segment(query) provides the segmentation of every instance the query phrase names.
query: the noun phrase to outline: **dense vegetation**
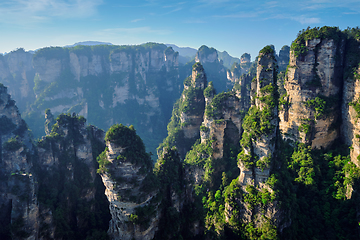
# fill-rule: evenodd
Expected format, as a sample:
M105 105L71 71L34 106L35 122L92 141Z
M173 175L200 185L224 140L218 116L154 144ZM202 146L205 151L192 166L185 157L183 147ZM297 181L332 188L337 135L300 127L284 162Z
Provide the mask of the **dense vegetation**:
M107 200L103 193L105 189L98 175L94 180L91 176L91 172L95 173L96 169L96 157L105 148L104 144L93 136L94 131L93 127L85 128L84 124L86 120L81 116L66 114L62 114L58 116L50 134L42 138L38 143L38 147L45 150L49 158L56 158L58 163L47 166L36 161L35 170L38 176L39 187L38 198L39 202L44 210L49 209L53 214L54 226L42 222L40 226L40 233L42 237L49 238L53 227L55 228L55 238L78 239L109 239L106 233L110 217ZM77 148L86 142L90 142L94 159L87 159L88 163L76 156ZM90 201L85 198L89 191L93 192L95 197ZM87 132L88 140L83 137L85 132ZM88 210L93 208L93 212Z
M51 82L45 80L34 74L30 79L34 79L34 91L36 95L36 101L30 101L24 110L23 116L31 128L35 137L40 137L44 134L42 120L45 109L50 108L56 116L62 111L81 114L85 111L89 122L103 129L107 129L114 123L122 123L135 126L145 143L148 149L154 152L159 143L166 135L165 125L171 114L171 110L175 100L179 97L181 88L177 87L169 88L166 83L171 82L171 86L180 86L179 70L175 67L152 69L151 65L147 69L143 68L141 64L135 61L142 55L150 60L155 51L168 54L174 53L172 49L167 48L165 44L148 43L142 45L126 46L106 45L84 46L80 45L75 47L67 48L54 47L40 49L34 56L34 62L42 62L44 57L47 61L59 61L60 72L58 77ZM98 72L94 73L90 72L79 76L74 76L70 59L75 53L81 64L95 64ZM121 64L117 54L125 54L130 67L117 71L110 71L108 66ZM123 98L123 95L116 95L116 90L122 89L129 91L125 101L113 102L113 98ZM158 134L153 134L149 129L153 129ZM153 102L145 100L155 98ZM64 109L56 109L60 105Z
M107 132L106 131L105 140L115 144L120 147L124 149L124 151L121 155L122 159L129 161L134 164L143 166L147 169L151 168L152 164L150 160L150 156L145 150L145 146L142 140L136 133L136 131L132 125L128 127L121 124L116 124L111 126Z
M154 239L311 239L359 239L359 223L358 217L359 201L358 189L360 176L359 162L352 162L349 155L354 147L344 145L339 138L327 149L313 149L310 142L316 122L332 114L341 102L339 98L319 94L303 102L305 110L314 112L312 118L303 119L299 129L307 135L309 142L305 144L284 139L278 127L278 111L289 108L288 96L283 85L287 79L284 71L278 75L276 64L264 70L273 74L269 79L255 79L254 84L260 84L259 91L253 98L253 105L249 110L244 108L239 113L242 123L241 139L234 140L233 135L238 133L232 127L231 119L225 120L225 111L229 109L227 102L237 94L241 94L241 101L250 101L242 91L250 90L238 84L233 91L216 94L214 83L205 84L205 89L196 87L196 79L185 78L183 95L174 105L171 120L168 126L168 136L160 146L158 159L152 172L152 163L143 143L132 125L128 127L122 124L114 124L106 133L105 140L124 149L115 159L128 161L138 166L144 166L143 171L147 175L140 190L147 193L155 191L156 195L146 206L137 208L129 217L129 223L137 224L142 228L146 228L158 210L160 215L159 226ZM106 231L109 218L108 207L99 178L91 179L91 172L97 157L98 173L111 175L111 165L106 156L108 150L95 135L92 127L85 128L85 119L76 115L61 114L49 135L39 140L37 146L59 162L49 168L36 162L34 166L39 176L39 186L38 200L43 208L50 209L53 214L56 238L69 239L107 239ZM322 27L301 31L291 48L297 58L307 54L306 41L313 39L333 39L337 43L344 39L348 51L354 50L345 57L344 79L350 82L358 79L360 29L348 29L342 32L338 28ZM60 56L67 57L68 51L91 57L95 51L135 53L133 51L146 52L150 49L164 49L163 45L149 43L143 46L125 47L103 46L96 48L85 47L45 49L38 53L36 57L48 57L50 50L58 52ZM221 140L213 136L202 139L197 136L191 139L184 138L184 129L194 123L182 120L184 114L188 116L204 116L209 121L214 121L214 125L200 125L198 131L209 134L221 126L226 126ZM132 119L130 114L136 114L135 120L141 121L145 113L133 113L144 109L137 101L128 100L124 109L115 107L113 113L106 113L102 109L89 115L95 118L101 113L107 116L126 115L124 124ZM255 171L269 171L270 175L261 184L254 181L244 184L239 177L239 165L243 165L255 175ZM43 101L48 94L57 94L55 84L71 84L66 81L48 85L38 79L35 88L41 96L36 104L39 108L50 107ZM91 164L87 164L76 156L76 149L90 140L93 156ZM15 136L1 145L5 151L16 151L22 147L19 138ZM17 129L11 120L4 116L0 120L0 133L6 134ZM265 57L277 62L273 46L267 46L260 51L258 60ZM313 66L314 78L307 83L306 90L320 88L317 66ZM257 150L265 144L274 146L272 153L260 159ZM96 192L95 201L89 202L82 197L88 189ZM360 99L354 99L349 104L360 118ZM41 237L49 239L50 225L41 224ZM101 77L90 76L80 79L90 85L96 83ZM104 76L106 87L112 86L114 79L121 76ZM88 91L89 105L95 106L97 100L91 103L90 94L101 95L95 88ZM199 49L199 54L214 54L214 50L204 46ZM191 69L203 72L206 67L196 62ZM220 140L223 147L223 154L221 158L214 157L219 151ZM105 105L111 106L110 96L102 96ZM12 226L21 230L22 223L20 218ZM123 196L128 200L139 202L137 196ZM254 64L249 75L242 75L243 79L254 75L255 69ZM214 73L219 70L217 63L211 63ZM232 71L238 71L239 64L234 64ZM151 85L157 76L148 79ZM116 177L117 184L121 184L121 177ZM165 53L172 53L170 48L165 48ZM275 218L270 218L271 212L276 212ZM19 131L27 128L24 122ZM83 139L85 130L89 139ZM205 107L205 97L210 100ZM79 218L85 224L79 225ZM140 87L139 94L145 90ZM109 89L108 95L114 94Z
M180 99L178 99L174 105L172 114L171 119L167 127L168 135L161 145L158 148L158 155L160 155L163 148L167 147L171 148L176 146L182 158L184 157L186 152L190 149L192 145L199 136L195 136L194 138L190 139L185 139L183 129L190 125L194 125L191 119L187 120L180 120L184 115L194 117L202 117L205 107L205 101L204 94L210 95L215 92L214 88L211 83L207 88L207 83L206 76L201 74L204 74L204 70L203 66L199 63L195 63L192 68L194 72L198 72L197 76L193 80L190 76L184 80L184 89ZM205 86L205 90L201 87L201 86Z
M320 28L319 27L311 28L309 27L305 30L303 30L298 33L298 36L291 46L291 50L294 51L295 56L297 57L301 56L305 56L308 50L307 46L306 45L306 41L314 39L332 39L337 43L339 42L342 37L342 34L338 27L331 27L325 26Z

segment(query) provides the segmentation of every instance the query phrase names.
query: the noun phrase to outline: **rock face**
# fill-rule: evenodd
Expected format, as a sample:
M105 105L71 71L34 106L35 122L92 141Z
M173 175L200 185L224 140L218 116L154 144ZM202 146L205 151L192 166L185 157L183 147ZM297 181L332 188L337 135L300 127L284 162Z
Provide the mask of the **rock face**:
M229 80L228 85L230 89L231 86L235 87L237 85L241 85L241 81L240 78L242 78L246 75L248 75L251 64L250 62L245 62L247 63L237 64L239 63L234 63L231 68L227 70L227 79Z
M355 108L360 98L360 78L356 78L354 79L347 79L344 84L343 92L342 115L343 123L341 127L342 133L343 138L347 145L352 146L351 153L350 152L351 161L358 167L360 167L359 161L357 157L360 155L360 144L358 136L360 135L360 127L359 114ZM354 72L358 74L360 73L360 67Z
M162 44L149 43L144 45L136 46L116 46L112 45L82 46L67 48L54 47L41 49L34 54L29 53L21 49L0 57L0 80L9 86L9 92L17 102L24 118L32 130L36 138L44 135L42 121L45 110L49 108L55 116L65 112L80 114L99 127L105 129L109 128L113 123L135 124L138 131L147 140L147 145L153 152L157 145L166 134L165 124L167 120L171 115L171 107L181 92L181 83L179 75L178 53ZM155 136L154 131L160 133Z
M182 129L184 132L184 137L188 139L195 138L199 138L199 128L203 119L203 115L205 106L205 99L203 93L204 90L207 85L207 81L205 73L203 68L201 64L194 64L193 69L189 86L184 85L184 91L182 95L183 103L191 105L183 110L186 110L181 113L180 124L183 126Z
M208 62L213 63L213 62L218 61L218 55L217 51L213 48L208 48L208 47L203 45L202 48L201 46L195 56L195 62L200 62L203 64Z
M0 89L0 119L1 123L0 134L1 141L0 180L0 209L1 215L0 226L1 228L0 239L36 239L39 226L38 218L39 214L36 179L32 168L34 159L31 156L34 150L30 138L26 123L22 120L14 101L10 97L7 93L7 88L1 84Z
M0 56L0 82L7 86L9 94L17 101L17 106L21 112L25 111L26 107L26 103L34 102L35 98L35 95L33 91L35 71L33 67L32 62L33 54L23 51L25 50L21 48L17 50L12 52L11 52L4 56Z
M290 47L286 45L285 45L280 49L279 54L277 58L277 62L279 67L279 71L285 71L289 63L290 51Z
M103 210L98 204L108 205L106 199L100 195L105 190L97 173L96 155L100 153L96 149L104 149L104 132L94 127L86 127L85 122L86 120L82 117L67 115L64 114L59 116L50 134L42 138L38 145L38 156L39 160L36 165L36 172L38 176L39 186L38 191L40 212L39 217L40 224L39 239L54 239L71 238L77 234L81 234L81 238L85 238L92 235L94 231L106 231L109 217L109 213ZM51 116L51 111L46 114Z
M158 192L153 188L149 187L150 182L147 176L152 173L150 171L151 161L149 157L145 152L145 149L140 138L136 134L134 129L119 125L115 125L109 131L113 129L118 135L107 140L107 148L99 158L102 158L104 169L101 174L102 180L106 188L105 192L110 204L110 212L112 217L110 221L108 233L111 239L139 239L153 239L154 235L158 228L158 224L160 213L156 210L157 204L148 217L138 214L141 210L148 209L152 207L154 203L154 198ZM148 219L149 222L144 224L144 218ZM128 142L126 139L120 140L117 138L129 138Z
M84 239L96 232L100 234L107 229L107 222L109 218L99 205L106 206L107 202L97 193L104 190L100 178L96 174L97 167L94 154L98 154L94 148L101 148L104 135L93 127L86 128L84 117L61 115L55 124L53 130L39 142L38 147L34 147L26 123L22 119L14 102L7 93L6 88L1 84L0 91L1 136L0 205L1 210L0 231L0 239L70 239L79 233L79 238ZM52 116L49 110L47 115Z
M277 90L276 86L277 68L274 51L269 45L261 50L257 61L257 71L256 80L252 86L257 96L252 107L249 110L243 124L244 131L240 142L243 148L242 152L239 155L239 161L240 175L238 179L239 184L244 192L243 197L241 202L243 206L240 215L243 222L247 224L252 224L259 229L265 224L264 217L273 221L281 216L275 216L278 212L276 208L276 202L272 202L264 206L262 211L259 211L259 206L246 200L250 196L258 192L268 192L269 194L274 191L266 182L270 176L270 172L273 165L273 159L275 155L275 139L277 135L278 124L276 100ZM227 210L230 218L232 214L232 209L229 205Z
M259 53L256 82L252 87L256 89L256 97L254 106L250 109L246 120L242 143L244 151L239 160L241 173L239 179L240 183L244 186L250 184L254 184L254 186L259 186L266 181L269 176L271 163L269 162L274 154L275 146L274 137L275 139L278 124L277 115L277 106L274 104L276 88L276 82L277 66L275 60L274 51L269 48L271 47L266 47ZM267 116L261 119L258 127L259 129L251 129L255 126L249 126L253 120L255 114L263 114ZM256 163L249 161L248 157L256 159ZM248 138L247 143L245 138Z
M224 154L224 145L226 141L228 141L236 145L238 144L240 135L242 131L242 115L243 109L240 103L239 99L233 91L228 93L222 93L212 98L207 98L206 106L206 111L204 115L204 120L200 129L201 131L201 142L204 143L208 140L209 141L213 138L217 140L212 143L212 148L216 150L212 157L216 159L223 158Z
M107 238L106 230L111 239L174 239L211 238L295 239L299 233L302 239L310 239L314 232L319 240L326 235L340 236L338 230L351 232L346 239L356 239L360 208L359 200L360 110L360 42L358 37L344 37L339 30L326 28L300 34L304 42L295 41L291 49L290 62L286 75L277 73L281 65L286 65L289 48L284 46L277 57L272 46L268 46L261 50L254 69L243 75L239 70L246 60L228 72L229 79L235 83L233 90L216 95L214 84L209 79L201 62L213 67L215 75L219 73L219 61L211 48L200 47L190 78L185 79L183 93L175 105L171 122L168 126L169 136L160 147L159 158L153 173L150 155L146 153L144 145L132 126L114 125L105 136L104 132L92 126L86 127L84 118L74 114L60 115L55 122L50 110L63 110L78 103L78 110L94 117L93 106L110 119L106 124L114 122L115 111L131 106L131 111L116 113L124 115L146 108L142 120L145 125L156 119L168 94L174 93L178 87L171 84L177 76L177 53L171 49L156 45L130 49L111 46L97 49L77 48L68 49L56 48L59 57L49 57L44 50L34 57L37 100L36 106L46 110L46 136L34 147L25 124L4 86L0 85L0 144L1 148L0 169L0 239L92 239ZM17 55L0 57L0 78L5 79L29 67L18 63L27 60L27 54L18 49ZM339 138L350 147L350 160L343 153L332 157L333 152L326 152ZM322 230L309 233L305 229L312 224L313 213L323 223ZM105 91L102 85L95 85L101 78L112 91ZM160 97L157 92L166 88L166 94ZM54 90L57 84L64 84L60 90ZM277 84L279 74L283 82ZM341 229L348 224L350 230ZM92 94L99 96L91 101ZM98 155L99 170L95 160ZM337 222L340 217L347 220Z
M158 148L158 157L162 156L163 148L169 146L171 147L176 146L181 158L184 158L186 153L200 136L200 132L199 128L202 122L205 108L205 103L204 90L207 86L207 78L205 74L203 66L199 63L195 63L192 68L192 73L184 82L184 90L179 100L175 103L170 123L168 125L169 135Z
M233 84L231 80L227 79L227 72L226 68L225 68L222 60L219 60L218 52L214 48L210 48L204 45L199 48L197 53L195 57L195 62L197 63L201 63L206 72L206 74L208 82L212 81L216 90L219 92L225 91L229 88L232 88Z
M330 127L339 120L340 106L339 106L341 90L342 74L342 61L344 53L344 45L342 41L336 42L332 39L313 39L306 42L307 51L306 55L296 56L293 50L291 53L287 76L287 80L285 83L286 94L285 99L289 104L284 106L283 110L279 113L280 119L280 130L285 134L285 138L311 144L313 148L326 148L331 145L334 140L339 137L339 129ZM325 114L331 110L331 114Z
M251 61L251 55L247 53L245 53L241 56L240 61L242 64L250 63Z

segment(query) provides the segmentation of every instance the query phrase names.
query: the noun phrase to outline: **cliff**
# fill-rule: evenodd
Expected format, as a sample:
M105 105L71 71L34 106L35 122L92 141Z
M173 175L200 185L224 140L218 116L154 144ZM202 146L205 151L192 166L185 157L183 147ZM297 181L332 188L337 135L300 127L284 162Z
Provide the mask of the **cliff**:
M342 40L326 39L315 39L306 40L305 44L307 48L306 55L298 53L295 50L291 52L289 65L287 71L287 80L284 86L286 93L283 97L284 101L288 101L289 104L285 104L283 110L279 113L281 121L280 126L280 130L285 134L285 138L311 144L313 148L326 148L331 145L334 140L339 137L339 129L331 127L335 125L339 121L341 89L344 49L344 43Z
M56 239L71 238L75 236L84 239L91 236L102 236L107 229L109 218L109 214L106 208L107 202L103 195L104 188L99 177L96 173L97 169L96 157L104 147L104 132L94 127L85 125L86 118L68 114L68 115L63 114L58 117L49 134L41 139L38 143L38 160L35 166L39 186L37 194L39 201L39 226L38 239ZM51 112L47 111L47 116L51 115Z
M203 120L203 116L205 108L205 103L204 90L207 86L207 78L205 74L203 66L199 63L195 63L192 68L192 74L184 80L184 90L179 100L175 103L170 123L168 125L168 129L169 133L168 136L158 148L158 156L160 156L163 148L167 146L171 147L176 146L181 157L184 158L186 153L194 143L200 136L200 132L199 128Z
M98 240L104 236L103 231L107 229L109 216L103 208L107 203L100 193L105 190L100 180L96 173L96 156L98 152L97 148L102 148L103 134L93 127L85 128L85 118L61 114L51 131L34 146L34 142L25 122L21 117L14 102L7 93L5 87L1 86L1 133L1 193L0 197L1 214L0 235L1 239L60 239L76 237L80 239L98 236ZM48 111L48 116L52 115Z
M27 103L35 101L35 95L33 91L35 71L32 65L33 54L26 52L21 48L13 51L4 56L0 56L0 81L8 87L8 91L12 98L17 101L17 106L20 112L25 112L27 105Z
M244 207L240 212L240 217L244 223L251 224L256 228L261 229L266 225L277 225L277 221L281 218L278 213L277 204L273 197L270 197L274 191L268 182L275 155L275 145L278 128L277 105L277 67L274 50L269 46L267 46L260 51L257 63L257 69L256 80L252 86L255 92L256 98L253 99L253 103L244 119L243 127L244 129L240 143L242 146L242 150L238 156L239 161L240 175L238 179L240 187L242 188L243 192L241 201ZM262 202L249 200L260 193L266 196ZM232 204L229 202L228 211L228 219L234 214Z
M8 54L0 57L0 80L8 86L9 92L16 101L22 115L37 139L44 134L42 121L45 111L48 107L55 116L65 112L80 114L87 118L89 122L103 129L107 129L114 123L134 124L146 144L147 149L153 152L166 135L166 124L171 115L172 106L181 94L182 88L182 80L191 73L194 61L183 65L179 63L179 54L165 44L148 43L141 45L127 46L105 45L84 46L82 45L62 48L54 47L40 49L34 54L19 49ZM204 46L199 49L200 58L208 74L209 81L213 81L218 91L223 91L232 87L233 83L226 79L226 69L218 58L216 50L211 53L213 57L206 55L208 47Z
M37 102L32 106L41 109L51 106L45 113L45 127L47 135L34 145L26 126L4 86L0 86L1 151L0 166L0 239L7 239L186 239L358 239L360 215L359 193L360 165L359 122L360 28L341 31L333 26L302 30L290 48L284 46L277 57L273 45L264 47L245 75L240 64L249 63L249 56L243 55L242 62L227 73L234 85L231 91L216 93L216 82L208 81L217 77L217 84L229 83L221 77L224 72L216 50L202 45L197 54L197 63L190 65L191 73L185 80L183 93L174 106L167 137L158 149L158 159L154 167L142 141L132 126L115 124L106 133L92 126L85 126L86 119L75 114L61 114L55 120L51 110L76 103L88 117L100 114L111 119L121 107L132 107L127 119L141 119L141 126L148 126L162 114L162 101L173 99L177 96L166 97L180 89L174 82L184 74L183 70L190 66L177 67L177 53L170 48L155 44L130 47L108 46L43 49L34 56ZM19 50L13 56L0 57L0 67L8 70L10 62L19 63L27 53ZM138 115L134 112L141 106L147 109ZM12 67L13 73L23 71L19 68ZM168 89L165 94L158 94L164 87ZM159 133L154 128L152 133L156 138ZM89 110L98 105L101 111ZM100 79L106 82L102 85L97 85ZM3 74L6 80L10 74ZM289 66L284 70L289 59Z
M42 121L45 109L49 108L55 116L65 112L80 114L87 118L89 122L105 130L115 123L135 124L140 134L144 138L148 148L153 151L166 134L164 126L171 115L171 107L180 94L180 90L178 53L162 44L149 43L144 45L132 46L98 45L92 46L78 46L66 48L55 47L39 49L35 54L31 54L21 49L10 53L0 58L0 80L9 86L9 91L18 104L24 118L32 130L35 137L40 137L44 134Z
M35 160L34 155L34 148L31 142L30 133L25 122L22 119L14 101L10 97L7 93L7 88L1 84L0 89L0 107L1 121L0 138L1 154L0 163L1 167L0 174L0 204L1 208L0 235L1 239L36 239L39 226L38 215L39 217L39 210L37 194L37 190L38 186L36 177L32 168Z
M194 204L201 205L206 217L198 229L211 238L231 238L240 237L248 239L276 238L291 239L318 237L326 238L335 233L350 239L356 239L358 235L356 224L359 210L358 180L360 176L358 165L358 107L357 85L360 59L357 57L359 49L358 29L351 29L341 32L337 28L325 27L303 30L290 48L285 46L281 50L279 56L275 55L274 49L270 46L265 47L256 59L257 67L246 75L238 76L235 72L230 74L237 77L233 91L215 95L214 87L210 82L204 92L206 103L206 109L203 122L200 128L201 141L197 141L184 159L187 178L193 188L191 198ZM240 174L234 170L233 159L234 153L238 155ZM278 69L283 69L290 51L289 64L286 71L278 73ZM236 139L240 140L241 149L235 147ZM313 227L319 222L324 224L320 227ZM346 220L340 221L343 214L347 216ZM343 231L335 230L334 226L344 229ZM351 213L347 214L345 209L351 209ZM251 81L254 72L257 76ZM331 220L327 218L328 214L332 215ZM242 110L246 114L243 120Z
M219 92L225 91L229 88L232 88L233 84L230 80L227 79L227 71L223 64L223 62L219 57L218 53L215 48L210 48L204 45L198 49L198 51L195 57L195 62L201 63L201 64L206 72L206 74L208 82L212 81L216 90Z
M156 198L157 192L156 183L152 181L151 162L150 156L145 152L145 148L139 136L137 136L133 126L127 127L120 124L112 126L106 134L107 148L99 157L99 172L106 188L105 192L110 204L110 212L112 217L109 226L108 233L111 239L153 239L154 235L158 228L158 223L160 215L158 208L158 201Z

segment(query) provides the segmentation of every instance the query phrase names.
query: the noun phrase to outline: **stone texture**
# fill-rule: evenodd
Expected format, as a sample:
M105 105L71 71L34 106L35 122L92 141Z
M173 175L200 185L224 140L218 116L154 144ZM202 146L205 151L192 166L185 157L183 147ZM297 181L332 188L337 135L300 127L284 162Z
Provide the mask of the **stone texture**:
M115 143L107 142L108 149L106 153L106 157L110 163L107 167L112 174L102 173L101 176L103 182L106 188L105 192L110 204L109 208L112 217L110 221L108 233L111 239L120 239L129 240L134 239L138 240L151 239L153 238L158 228L158 222L161 214L158 211L155 216L151 218L149 226L145 229L138 224L132 223L130 219L131 214L135 214L135 208L139 207L143 207L149 204L152 199L156 194L156 192L147 193L143 196L141 190L141 186L146 176L146 173L141 173L142 166L133 164L128 160L121 160L116 158L126 150ZM130 196L133 196L140 201L131 200ZM121 177L121 181L114 180Z
M25 123L22 119L14 102L7 93L6 87L0 85L0 116L1 120L0 141L1 147L0 170L0 206L1 210L4 214L2 217L5 224L10 224L21 223L18 228L13 228L10 230L12 239L36 239L39 225L38 219L39 211L36 192L37 186L32 169L33 163L31 158L29 157L33 150L30 136ZM23 230L24 235L18 234Z
M358 115L353 106L349 106L349 102L350 103L357 101L360 97L360 79L347 79L344 83L342 105L342 124L341 128L342 134L342 138L346 144L352 147L350 154L351 160L358 168L360 166L359 160L357 158L360 154L360 142L358 136L360 136L360 123L359 119L357 115ZM356 72L360 74L360 66Z
M328 148L339 135L339 130L330 127L339 120L339 110L337 102L331 108L331 115L325 115L319 119L315 119L315 108L305 106L306 101L313 100L319 96L323 96L340 101L340 89L342 78L342 57L337 57L337 50L341 54L338 56L343 56L344 47L342 43L337 44L331 39L313 39L306 42L308 53L304 56L296 57L292 51L290 55L290 61L288 69L287 79L284 86L287 93L287 98L289 105L288 109L283 109L279 114L280 120L280 129L284 135L284 138L305 143L310 143L313 148ZM311 131L307 134L298 130L302 123L303 125L305 119L311 119ZM314 78L317 74L320 84L313 84Z

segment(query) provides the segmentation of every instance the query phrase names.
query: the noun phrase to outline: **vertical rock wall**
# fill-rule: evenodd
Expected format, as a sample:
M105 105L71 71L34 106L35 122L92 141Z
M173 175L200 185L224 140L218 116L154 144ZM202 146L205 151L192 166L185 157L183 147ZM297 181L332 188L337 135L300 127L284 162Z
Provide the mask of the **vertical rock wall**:
M0 238L5 239L32 239L36 239L39 226L38 216L39 212L37 194L37 190L36 177L33 172L33 160L32 155L34 150L30 138L26 123L22 120L14 101L10 97L7 93L7 88L1 84L0 89L0 139L1 153L0 160L0 200L1 224L2 229L8 229L0 234L4 234Z
M154 235L158 228L158 224L160 213L157 209L158 205L155 202L155 197L157 193L156 189L149 187L151 181L146 177L151 174L149 169L151 165L149 156L145 152L144 146L134 149L129 150L129 146L138 145L141 139L125 127L121 126L125 131L118 137L130 139L121 143L110 140L107 141L107 148L100 156L102 163L100 163L100 170L104 166L101 172L101 177L106 189L104 194L108 197L110 212L112 217L109 223L109 228L108 233L111 239L122 239L126 240L137 239L135 240L153 239ZM138 209L149 209L154 207L145 217L138 214ZM145 224L143 218L147 219ZM126 138L123 134L127 134ZM141 161L142 163L136 162Z
M251 87L256 89L255 105L251 107L245 121L246 121L242 138L245 140L242 140L243 153L240 154L239 165L241 171L239 179L241 185L245 186L248 184L258 186L265 182L269 176L271 163L269 162L274 154L275 144L274 138L275 138L278 125L276 99L276 83L277 65L272 51L269 52L259 53L256 82ZM254 126L254 121L259 125Z
M341 89L344 48L344 41L337 42L332 39L313 39L306 42L307 51L305 55L296 56L293 50L290 55L290 61L287 72L287 79L285 83L286 94L285 99L288 103L279 113L280 120L280 129L286 139L311 144L313 148L325 148L331 145L336 138L339 137L339 130L338 123L340 116Z

